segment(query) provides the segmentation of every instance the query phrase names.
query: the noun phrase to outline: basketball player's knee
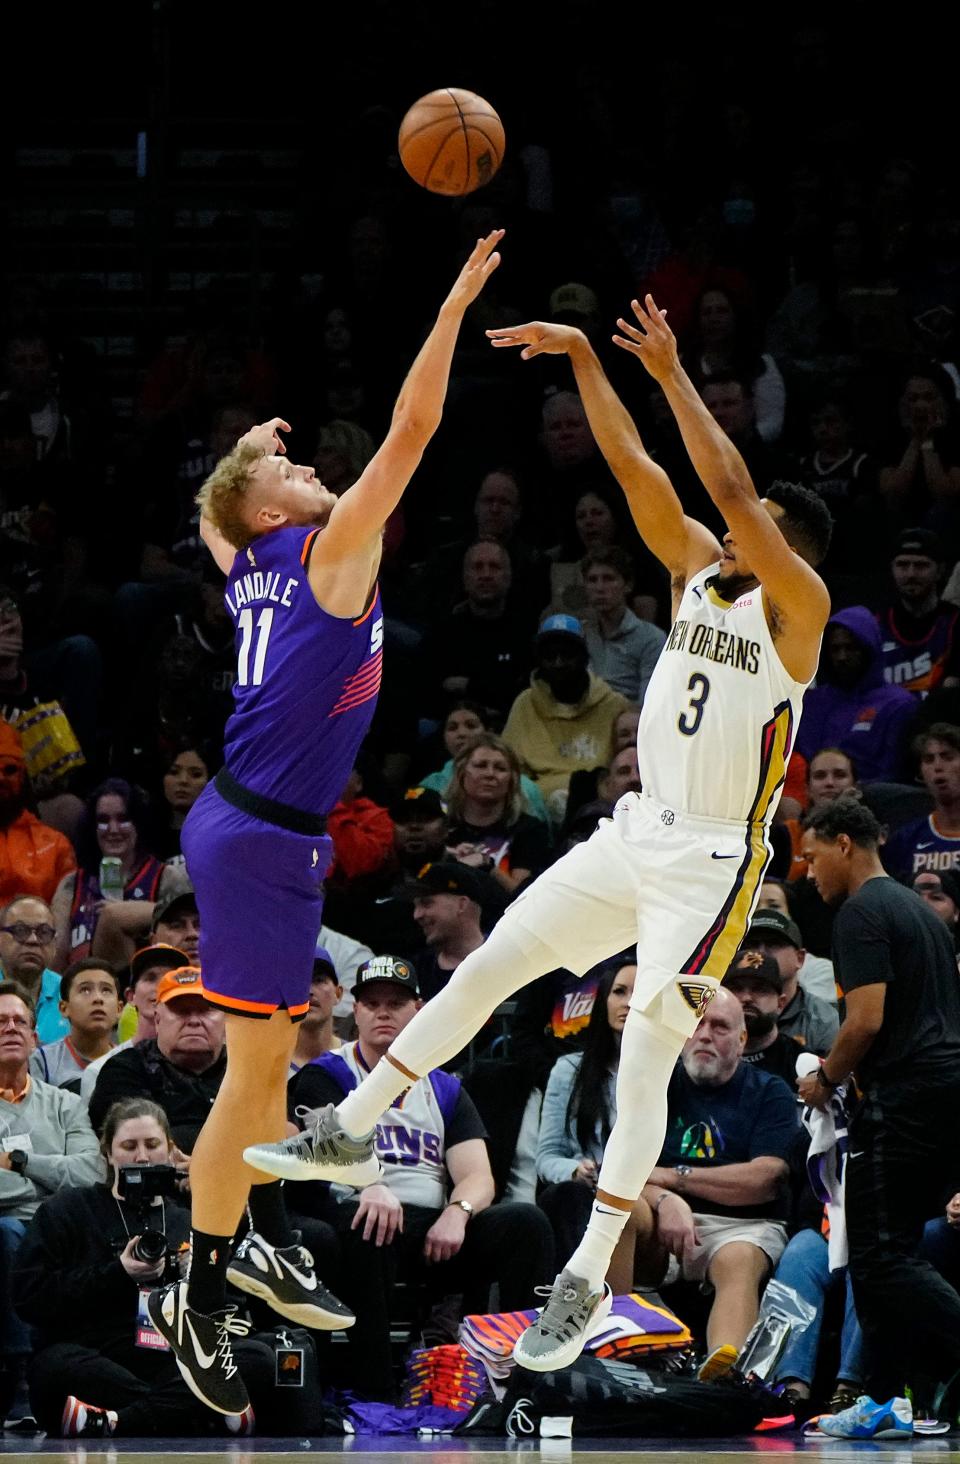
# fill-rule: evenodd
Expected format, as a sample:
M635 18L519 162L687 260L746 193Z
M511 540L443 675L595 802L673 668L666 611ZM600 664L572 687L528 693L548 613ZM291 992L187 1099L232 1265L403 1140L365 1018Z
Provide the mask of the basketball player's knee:
M467 990L481 982L484 990L495 1003L506 999L525 985L555 969L557 965L556 952L535 939L519 941L502 922L491 933L487 941L460 964L447 986L455 990Z

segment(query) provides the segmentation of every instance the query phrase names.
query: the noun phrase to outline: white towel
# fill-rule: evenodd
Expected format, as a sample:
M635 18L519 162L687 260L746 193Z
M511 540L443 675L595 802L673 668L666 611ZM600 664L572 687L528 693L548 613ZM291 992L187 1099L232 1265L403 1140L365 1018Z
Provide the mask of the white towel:
M844 1207L845 1169L847 1150L849 1081L832 1093L828 1107L821 1109L804 1106L801 1118L810 1135L807 1163L808 1177L815 1194L824 1202L829 1223L828 1254L830 1271L840 1269L847 1264L848 1250ZM797 1057L796 1068L798 1078L817 1071L821 1061L815 1054L804 1052Z

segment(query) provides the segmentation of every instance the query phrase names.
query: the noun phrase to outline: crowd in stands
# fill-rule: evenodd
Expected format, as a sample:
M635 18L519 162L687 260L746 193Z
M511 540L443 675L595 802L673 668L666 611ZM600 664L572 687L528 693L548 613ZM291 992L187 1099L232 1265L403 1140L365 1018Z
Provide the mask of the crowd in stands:
M179 840L190 807L219 768L236 664L221 575L199 539L195 493L216 462L253 423L281 411L294 423L288 451L338 491L354 482L374 452L403 368L436 304L437 276L479 232L505 224L504 264L462 332L441 433L384 536L385 680L374 724L328 824L334 846L309 1006L291 1066L289 1121L349 1091L536 875L642 785L636 723L670 618L667 576L642 543L592 437L566 362L521 363L487 351L482 328L543 316L584 329L689 513L724 531L690 465L659 387L605 344L631 297L649 290L668 314L703 400L743 454L760 494L781 478L820 492L836 519L825 575L834 607L788 771L760 906L719 996L686 1046L670 1087L667 1141L610 1267L615 1291L657 1287L706 1347L744 1342L770 1276L790 1283L817 1309L817 1324L780 1364L794 1402L843 1405L862 1388L866 1366L846 1274L829 1270L822 1208L806 1184L795 1058L827 1052L840 1020L829 947L832 913L806 879L799 847L805 813L855 787L885 826L884 864L960 934L960 190L920 152L862 150L856 90L836 89L805 150L792 138L773 168L766 120L745 89L716 110L709 168L685 131L700 109L693 60L670 69L680 104L664 111L648 177L599 70L569 57L584 137L555 118L545 139L524 118L496 182L443 214L424 263L409 268L408 183L370 142L302 308L253 320L228 308L144 352L134 418L115 422L85 340L64 332L44 281L6 282L0 325L0 1420L24 1401L48 1432L84 1431L67 1398L103 1399L127 1435L201 1432L207 1425L137 1309L143 1290L184 1265L191 1150L225 1071L224 1017L204 1000L197 964L200 918ZM357 1395L391 1401L399 1383L389 1340L401 1281L418 1337L452 1342L467 1310L522 1308L581 1238L612 1120L619 1039L634 977L634 952L618 952L580 980L560 968L520 993L448 1067L420 1080L377 1129L385 1180L359 1195L306 1183L287 1198L322 1275L357 1319L343 1347L320 1347L321 1366ZM153 1213L166 1241L159 1261L135 1256L138 1216L117 1185L129 1164L173 1166L175 1183ZM960 1280L960 1175L943 1174L943 1209L929 1217L928 1254L950 1281ZM814 24L794 38L810 75L834 75L829 37ZM253 1337L237 1346L256 1409L274 1360ZM657 181L696 151L700 167L685 194ZM603 154L581 211L576 168ZM794 60L786 96L808 80Z

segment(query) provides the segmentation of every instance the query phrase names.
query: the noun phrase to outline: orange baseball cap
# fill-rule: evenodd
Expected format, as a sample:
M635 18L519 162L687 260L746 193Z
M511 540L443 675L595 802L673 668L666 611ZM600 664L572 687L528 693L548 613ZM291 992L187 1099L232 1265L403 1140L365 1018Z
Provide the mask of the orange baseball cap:
M183 966L163 974L157 986L156 999L158 1003L165 1003L179 996L204 996L200 968L190 966Z

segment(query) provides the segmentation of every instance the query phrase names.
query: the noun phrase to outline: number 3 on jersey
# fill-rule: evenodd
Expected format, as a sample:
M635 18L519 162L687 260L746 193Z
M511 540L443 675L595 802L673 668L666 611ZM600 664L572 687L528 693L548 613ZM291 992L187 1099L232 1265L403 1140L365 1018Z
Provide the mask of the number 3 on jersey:
M678 717L678 729L683 735L692 736L698 731L703 716L704 708L710 692L710 684L708 678L701 673L694 673L690 678L687 689L692 695L687 710Z
M265 658L274 615L274 607L266 607L261 610L256 623L256 647L253 660L252 676L250 672L249 662L251 643L254 633L253 608L247 607L242 610L238 618L238 623L241 633L241 642L238 655L237 680L240 686L254 685L259 686L263 681Z

